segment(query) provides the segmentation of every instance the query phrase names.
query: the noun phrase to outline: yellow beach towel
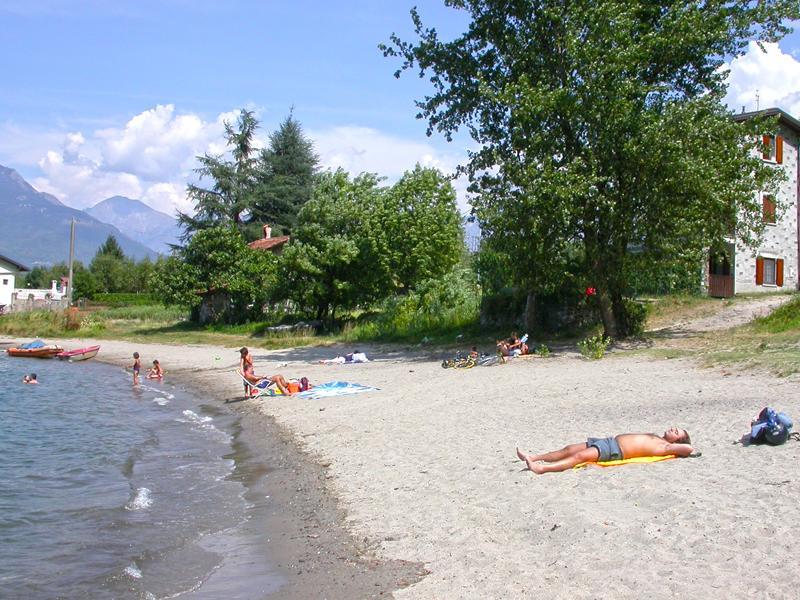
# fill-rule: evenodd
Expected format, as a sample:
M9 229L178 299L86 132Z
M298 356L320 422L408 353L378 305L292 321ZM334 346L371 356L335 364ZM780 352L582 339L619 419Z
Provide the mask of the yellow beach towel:
M596 465L602 467L610 467L633 463L645 463L656 462L676 458L676 455L668 455L664 456L657 456L641 457L593 463L580 463L574 466L573 469L577 469L582 468L590 464Z

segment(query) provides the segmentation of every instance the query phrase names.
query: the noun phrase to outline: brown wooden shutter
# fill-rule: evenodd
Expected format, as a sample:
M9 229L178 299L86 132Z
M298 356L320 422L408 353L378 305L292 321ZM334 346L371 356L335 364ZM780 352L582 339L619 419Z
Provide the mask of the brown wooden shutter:
M782 136L775 136L775 144L776 152L775 157L776 163L781 164L783 163L783 140Z
M756 262L756 285L763 285L764 273L764 265L762 257L757 257Z
M764 194L762 198L762 217L764 223L772 224L776 224L776 205L771 195Z
M762 154L762 158L765 160L769 160L771 157L771 136L764 134L762 137L762 141L765 148L763 149Z
M784 259L776 259L776 283L778 287L783 286L783 275Z

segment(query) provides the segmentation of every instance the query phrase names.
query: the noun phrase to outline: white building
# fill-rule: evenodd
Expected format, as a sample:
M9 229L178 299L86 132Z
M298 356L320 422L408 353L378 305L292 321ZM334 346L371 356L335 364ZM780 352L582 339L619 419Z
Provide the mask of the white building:
M0 255L0 313L9 309L12 302L12 297L16 289L15 286L16 278L22 273L30 270L24 265L4 256Z
M739 243L729 245L729 258L710 258L706 266L705 280L709 296L730 297L737 293L800 290L800 201L800 159L798 152L800 137L800 121L777 107L758 111L735 115L733 120L742 121L758 116L778 117L778 126L776 131L764 134L764 141L768 148L761 159L784 172L785 178L775 198L763 192L759 194L766 230L760 246L755 250L742 247ZM776 216L776 205L783 205L786 209Z

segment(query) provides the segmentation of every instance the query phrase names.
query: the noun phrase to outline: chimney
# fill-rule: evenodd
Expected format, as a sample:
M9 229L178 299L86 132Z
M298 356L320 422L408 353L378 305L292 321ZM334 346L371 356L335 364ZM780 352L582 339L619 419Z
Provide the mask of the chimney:
M264 239L269 239L271 236L271 227L267 224L266 223L263 227Z

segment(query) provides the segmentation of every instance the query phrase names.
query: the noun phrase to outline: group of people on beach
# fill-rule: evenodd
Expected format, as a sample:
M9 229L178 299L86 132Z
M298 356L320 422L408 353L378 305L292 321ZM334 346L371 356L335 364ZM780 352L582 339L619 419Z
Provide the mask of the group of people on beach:
M153 366L149 369L146 375L146 379L155 379L159 380L164 378L164 371L157 359L154 359L152 363ZM141 367L141 362L139 352L134 352L133 357L134 361L131 367L133 374L133 384L138 386Z
M520 338L514 331L508 338L499 340L496 341L497 352L502 361L522 355L527 355L529 352L529 348L527 344L528 335L526 334Z
M247 347L243 347L239 350L240 356L239 372L243 378L253 386L263 381L267 380L278 388L282 394L289 395L293 395L296 391L290 391L290 384L283 375L279 374L264 376L255 375L253 359ZM245 394L249 394L249 388L245 384Z

